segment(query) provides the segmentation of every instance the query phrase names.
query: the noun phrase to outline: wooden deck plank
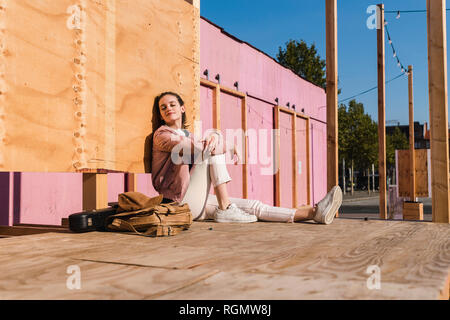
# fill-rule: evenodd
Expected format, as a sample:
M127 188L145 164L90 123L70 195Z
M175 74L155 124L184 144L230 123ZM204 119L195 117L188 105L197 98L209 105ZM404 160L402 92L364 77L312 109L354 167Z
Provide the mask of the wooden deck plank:
M99 262L80 261L72 259L41 256L18 259L1 259L3 272L0 277L0 299L12 299L16 300L27 299L68 299L72 300L85 299L144 299L173 291L195 283L217 272L213 270L206 273L202 270L169 270L161 268L156 268L128 265L97 263ZM80 289L69 289L66 284L72 274L68 272L68 266L77 265L80 269Z
M42 286L45 293L47 286L40 277L34 280L33 275L40 275L70 263L79 265L92 271L99 279L89 278L88 290L72 296L61 289L61 298L123 299L139 297L146 299L279 299L435 299L445 297L450 267L450 226L446 224L419 222L341 219L337 218L331 225L321 225L311 222L288 224L283 223L219 224L211 222L195 222L190 229L174 237L148 238L128 234L92 232L83 234L65 233L50 233L0 239L0 261L5 272L0 277L0 297L36 297L37 293L30 289ZM174 272L174 281L153 291L144 291L139 284L139 271L148 269L163 270L170 273ZM365 273L370 265L378 265L381 273L381 290L368 290L366 283L371 274ZM105 282L114 282L114 275L120 273L123 278L118 279L118 287L125 288L123 296L111 289ZM1 284L6 279L22 279L28 275L31 279L5 286ZM56 287L52 287L51 294L43 295L44 299L59 298ZM177 276L178 272L187 272L185 277ZM146 271L141 274L143 279L148 279Z

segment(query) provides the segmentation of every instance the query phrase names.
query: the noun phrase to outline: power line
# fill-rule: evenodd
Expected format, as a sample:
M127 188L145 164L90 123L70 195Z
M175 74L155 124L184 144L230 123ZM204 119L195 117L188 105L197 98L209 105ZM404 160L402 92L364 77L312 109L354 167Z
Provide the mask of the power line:
M385 82L387 84L399 78L404 74L408 74L408 69L404 67L399 58L396 50L395 50L393 42L389 32L388 25L387 27L388 22L386 20L384 21L385 25L385 29L387 36L388 41L391 47L393 54L393 56L396 60L397 64L402 71L402 74L399 75ZM357 94L353 96L339 101L339 103L341 103L357 97L365 94L377 89L379 87L377 86L371 88Z
M425 9L423 10L392 10L386 11L386 10L383 12L392 14L394 13L396 14L405 13L424 13L428 11ZM450 9L446 9L446 11L450 11Z
M368 93L372 91L377 89L379 87L377 86L374 87L359 93L353 96L349 97L345 99L340 100L338 103L342 103L349 100L357 97ZM385 82L385 84L387 84L403 76L405 74L403 73Z

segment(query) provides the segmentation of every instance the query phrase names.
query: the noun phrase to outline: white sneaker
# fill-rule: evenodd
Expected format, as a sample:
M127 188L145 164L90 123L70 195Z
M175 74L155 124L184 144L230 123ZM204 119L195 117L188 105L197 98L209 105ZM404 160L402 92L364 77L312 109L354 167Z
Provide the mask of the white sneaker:
M226 210L222 210L219 208L216 209L215 214L215 220L216 222L225 223L233 222L240 223L247 223L256 222L258 218L254 215L249 214L242 210L237 207L235 203L231 203Z
M340 207L342 203L342 191L339 186L335 186L317 205L316 209L316 213L314 219L316 222L324 224L330 224L333 222L335 215Z

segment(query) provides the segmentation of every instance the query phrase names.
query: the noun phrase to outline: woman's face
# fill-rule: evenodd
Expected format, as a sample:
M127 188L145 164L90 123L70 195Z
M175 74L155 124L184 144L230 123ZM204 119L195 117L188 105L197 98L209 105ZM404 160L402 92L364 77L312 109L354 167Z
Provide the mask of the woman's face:
M177 98L173 95L167 94L162 97L159 102L159 106L161 117L165 121L166 125L172 125L179 121L179 124L181 127L182 115L185 111L185 106L180 106Z

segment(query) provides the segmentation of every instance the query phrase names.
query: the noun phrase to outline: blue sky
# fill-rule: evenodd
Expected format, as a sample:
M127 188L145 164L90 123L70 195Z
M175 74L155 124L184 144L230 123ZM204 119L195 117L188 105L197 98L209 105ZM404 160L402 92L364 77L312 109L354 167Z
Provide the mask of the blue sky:
M201 0L201 15L222 27L228 32L249 43L275 58L279 47L284 45L289 39L304 40L309 44L315 43L320 56L325 60L325 0L225 0ZM370 14L366 13L368 6L381 2L360 0L338 0L338 59L339 87L343 90L338 99L345 99L377 85L377 57L376 30L368 30L366 23ZM414 69L414 111L415 121L422 123L429 122L427 44L427 26L426 13L403 13L398 20L395 14L387 14L388 27L397 55L404 66L412 65ZM406 75L389 83L386 87L386 120L398 121L402 124L408 124L408 81ZM385 11L400 10L426 10L426 0L384 0ZM386 81L402 74L392 53L392 50L386 38ZM355 98L363 103L366 111L377 122L377 90ZM450 31L447 22L447 37Z

